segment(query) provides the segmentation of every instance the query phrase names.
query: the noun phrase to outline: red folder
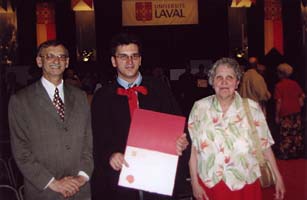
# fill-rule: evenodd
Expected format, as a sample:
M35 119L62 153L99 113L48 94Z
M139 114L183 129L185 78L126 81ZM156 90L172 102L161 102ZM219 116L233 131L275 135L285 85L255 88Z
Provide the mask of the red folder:
M140 109L136 109L134 112L131 123L127 142L127 146L131 146L151 150L153 150L165 153L172 154L176 155L176 142L177 138L183 134L184 130L185 121L185 117L152 111L148 110Z

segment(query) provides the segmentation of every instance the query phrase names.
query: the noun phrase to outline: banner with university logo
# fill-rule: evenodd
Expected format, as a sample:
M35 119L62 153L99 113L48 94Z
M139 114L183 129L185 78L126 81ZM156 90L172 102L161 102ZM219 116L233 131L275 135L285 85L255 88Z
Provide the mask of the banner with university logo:
M38 2L36 5L36 12L37 20L36 24L37 40L37 45L39 45L43 42L47 40L56 39L56 34L55 15L54 4L51 2Z
M198 24L198 0L122 0L122 26L131 26L166 25L170 25L193 24Z
M264 49L265 55L268 54L274 47L282 56L284 52L283 45L283 33L282 12L282 8L281 1L279 0L265 0L264 3L264 11L265 15L264 24L264 41L265 39Z

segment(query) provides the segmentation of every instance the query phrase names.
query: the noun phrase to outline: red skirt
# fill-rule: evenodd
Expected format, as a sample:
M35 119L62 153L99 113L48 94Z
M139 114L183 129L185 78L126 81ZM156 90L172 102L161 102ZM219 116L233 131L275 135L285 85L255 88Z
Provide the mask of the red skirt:
M224 199L231 200L260 200L262 199L262 195L260 183L258 179L254 182L255 183L245 185L242 189L234 191L231 191L228 187L224 182L225 181L221 181L213 187L209 188L204 184L200 178L198 178L198 181L201 186L205 191L210 200L226 200Z

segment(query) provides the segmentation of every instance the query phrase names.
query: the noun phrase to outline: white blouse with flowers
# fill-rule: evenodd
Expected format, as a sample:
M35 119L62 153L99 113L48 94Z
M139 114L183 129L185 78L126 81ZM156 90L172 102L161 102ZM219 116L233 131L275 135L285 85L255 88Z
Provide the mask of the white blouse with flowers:
M198 175L205 185L210 188L214 186L222 180L232 191L241 189L246 184L253 183L260 175L259 165L255 156L255 150L250 135L252 132L248 122L240 95L236 92L234 100L224 116L219 103L214 95L207 97L195 102L189 117L188 126L193 145L196 149L197 153L198 169ZM259 106L255 101L249 100L249 105L258 134L260 138L262 149L266 149L274 143L265 119L264 115Z

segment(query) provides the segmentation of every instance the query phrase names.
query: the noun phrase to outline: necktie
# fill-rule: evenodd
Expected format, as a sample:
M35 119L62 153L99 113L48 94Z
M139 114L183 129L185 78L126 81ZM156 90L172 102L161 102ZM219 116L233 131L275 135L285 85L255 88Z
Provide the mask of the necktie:
M59 91L57 87L55 90L54 96L53 103L57 111L57 112L62 120L63 122L64 120L64 104L62 100L59 95Z
M127 89L121 88L117 88L117 94L120 95L127 96L128 98L129 107L130 113L131 118L133 114L133 113L136 108L138 108L138 103L137 92L139 92L144 95L147 95L148 93L147 88L143 86L135 86Z

